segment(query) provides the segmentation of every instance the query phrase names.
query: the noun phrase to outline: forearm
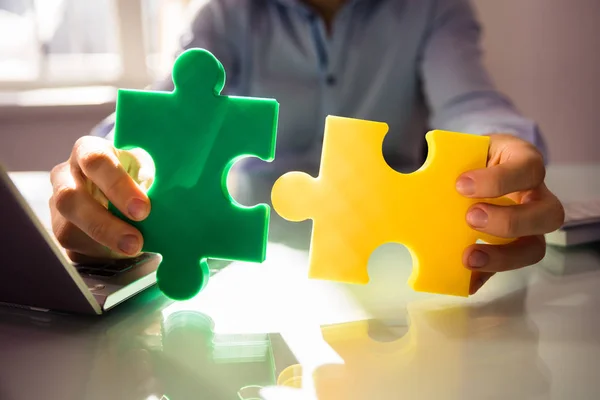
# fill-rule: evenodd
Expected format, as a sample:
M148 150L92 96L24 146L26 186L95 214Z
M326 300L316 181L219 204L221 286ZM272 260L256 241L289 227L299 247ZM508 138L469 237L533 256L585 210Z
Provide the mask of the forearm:
M432 118L431 123L435 128L475 134L487 134L502 133L515 135L537 147L546 159L548 155L547 147L538 125L535 121L525 117L512 105L510 101L497 92L489 91L490 92L470 93L452 103L449 103Z
M113 132L115 123L115 112L101 121L96 125L92 128L88 135L92 136L103 137L107 139L112 140L113 136Z
M507 133L515 135L533 144L547 157L547 149L537 124L521 114L507 96L498 91L483 63L480 45L480 27L468 0L445 0L436 3L435 17L432 21L430 32L424 43L420 67L430 111L430 124L432 128L479 134Z

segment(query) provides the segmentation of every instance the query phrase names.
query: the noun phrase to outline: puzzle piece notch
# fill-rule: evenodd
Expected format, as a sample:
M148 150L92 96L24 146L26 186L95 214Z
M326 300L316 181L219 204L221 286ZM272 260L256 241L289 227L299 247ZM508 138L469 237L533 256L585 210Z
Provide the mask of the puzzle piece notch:
M114 214L139 229L145 239L142 251L162 254L163 258L157 272L158 286L166 296L176 300L185 300L194 296L207 284L209 273L208 258L261 263L265 259L270 208L265 204L247 207L236 204L227 191L227 175L233 163L243 157L254 156L268 163L274 159L279 104L273 99L249 98L219 95L225 81L225 72L219 61L209 52L203 49L190 49L180 55L173 66L174 91L170 92L119 90L118 94L114 141L115 147L122 149L141 148L151 156L155 165L155 179L147 193L151 203L150 215L143 221L131 221L110 203L109 208Z
M389 127L385 123L331 116L327 117L320 173L316 178L300 172L290 172L280 177L273 186L272 203L275 211L285 219L293 221L314 220L311 240L309 277L365 285L369 280L367 268L370 256L377 247L394 241L407 247L413 257L413 268L409 283L413 290L468 297L471 274L462 264L462 254L466 247L480 239L492 244L504 244L513 240L482 234L469 227L466 221L466 213L470 206L481 201L500 205L513 204L508 198L477 200L463 197L455 190L455 183L461 172L486 167L489 137L442 131L431 131L426 136L430 151L422 167L410 174L401 174L389 167L382 156L382 144ZM432 252L431 245L438 247Z

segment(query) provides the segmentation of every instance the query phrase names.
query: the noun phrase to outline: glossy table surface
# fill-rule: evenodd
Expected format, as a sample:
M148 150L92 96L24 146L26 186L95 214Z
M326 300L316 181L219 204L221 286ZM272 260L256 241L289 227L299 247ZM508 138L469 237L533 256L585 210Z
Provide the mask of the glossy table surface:
M272 216L267 262L262 264L230 263L213 276L205 290L188 302L169 302L154 288L101 317L79 317L0 308L0 400L58 399L66 400L111 399L144 400L171 399L433 399L600 399L600 244L566 250L549 247L545 259L536 266L496 275L474 296L467 299L413 292L406 284L411 268L410 254L400 245L384 245L373 254L369 264L370 284L361 287L306 279L310 222L293 224ZM562 199L600 196L600 166L549 167L547 183ZM14 173L12 177L44 223L48 224L47 199L50 190L47 173ZM244 205L268 199L268 185L238 181L234 197Z

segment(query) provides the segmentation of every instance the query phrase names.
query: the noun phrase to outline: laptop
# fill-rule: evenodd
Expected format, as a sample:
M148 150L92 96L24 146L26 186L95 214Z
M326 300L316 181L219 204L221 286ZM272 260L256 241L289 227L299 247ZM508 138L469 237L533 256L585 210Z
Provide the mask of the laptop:
M162 258L158 253L143 253L136 258L112 261L105 264L91 265L73 263L56 241L48 227L44 225L2 165L0 165L0 249L3 255L0 265L0 305L26 308L37 311L99 315L103 314L150 287L156 284L156 271ZM43 204L48 207L46 200Z
M558 198L564 206L565 214L565 219L562 226L555 231L545 235L547 244L551 247L567 249L580 246L600 244L600 178L600 164L596 163L588 164L582 163L580 164L560 164L548 165L547 172L546 185Z
M550 245L561 247L572 247L596 242L600 242L600 196L594 198L582 200L574 200L563 203L565 214L565 219L563 225L557 230L546 235L546 242Z

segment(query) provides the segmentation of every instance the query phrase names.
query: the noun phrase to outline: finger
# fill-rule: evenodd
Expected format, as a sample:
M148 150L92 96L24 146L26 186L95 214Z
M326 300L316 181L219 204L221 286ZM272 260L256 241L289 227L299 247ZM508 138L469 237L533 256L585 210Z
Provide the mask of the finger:
M472 206L466 214L467 223L474 229L494 236L506 238L540 235L555 231L564 223L564 209L561 203L543 184L539 190L534 191L523 198L523 204L508 206L501 206L484 203L479 203Z
M118 253L129 256L137 255L141 251L142 243L142 235L138 230L112 214L96 201L81 186L77 187L75 180L70 174L63 174L62 179L54 179L54 192L52 199L58 214L77 227L86 235L94 241ZM70 237L71 231L65 237ZM82 246L82 241L77 243ZM74 245L72 242L67 245ZM68 240L63 237L63 241Z
M65 162L53 168L50 175L50 179L55 193L49 198L52 232L57 244L65 250L67 255L78 253L94 257L104 258L114 254L106 247L94 241L80 229L65 218L56 208L56 193L60 193L63 190L76 189L77 185L76 181L72 175L69 163Z
M117 253L95 241L88 236L79 228L60 216L53 221L53 232L58 245L64 249L67 255L73 262L86 263L102 263L111 260L129 257L120 253Z
M105 258L109 258L112 252L108 248L93 240L75 225L67 220L62 215L58 214L52 218L53 233L59 245L68 251L83 254L92 257Z
M78 171L95 184L115 207L132 220L143 220L149 214L150 203L146 194L122 166L116 151L109 142L102 138L84 137L79 140L74 147L71 166L75 176Z
M110 262L116 258L125 258L121 256L114 257L115 253L111 252L109 256L93 255L84 254L68 250L66 250L67 256L73 263L82 264L92 265L105 264Z
M498 160L492 162L485 168L469 171L461 175L457 181L456 186L458 192L465 196L475 198L496 198L520 191L524 191L538 187L545 180L545 168L542 155L531 145L517 138L512 141L503 138L502 140L492 141L490 148L490 157ZM505 152L497 157L493 152Z
M505 245L497 245L475 244L466 249L463 255L463 263L465 267L471 270L480 272L502 272L521 268L538 263L544 257L546 249L545 239L543 235L524 237Z
M148 191L154 180L155 174L155 168L154 163L150 155L140 148L136 148L129 150L120 150L116 149L119 160L124 169L126 170L128 175L135 181L144 192Z
M478 292L481 288L495 273L489 272L473 271L471 278L470 289L469 294L472 295Z

